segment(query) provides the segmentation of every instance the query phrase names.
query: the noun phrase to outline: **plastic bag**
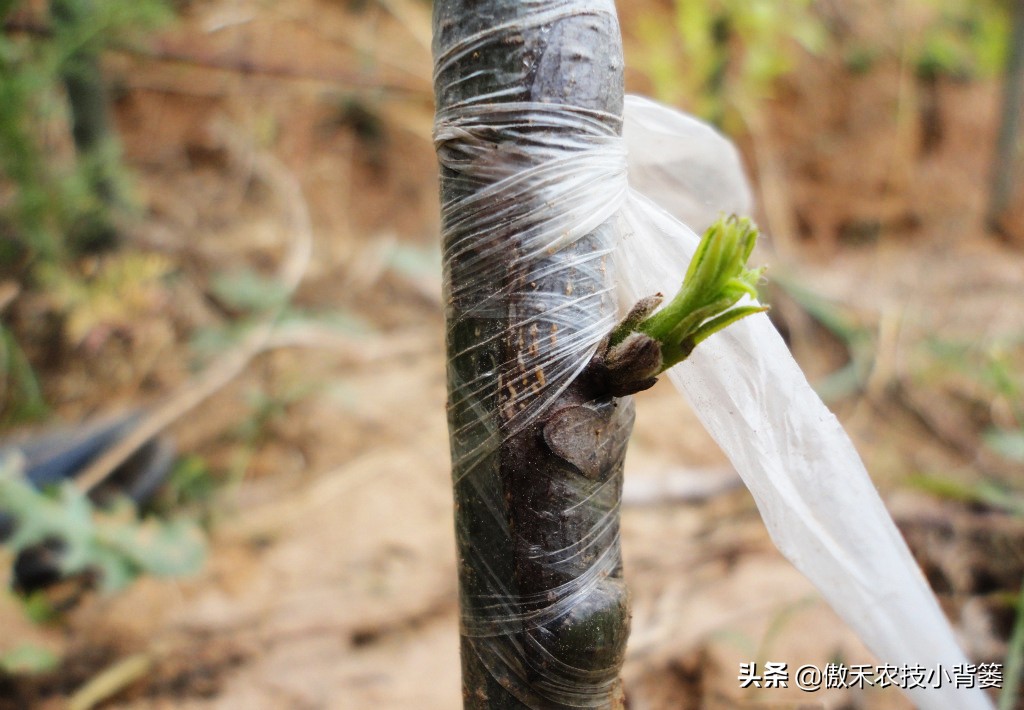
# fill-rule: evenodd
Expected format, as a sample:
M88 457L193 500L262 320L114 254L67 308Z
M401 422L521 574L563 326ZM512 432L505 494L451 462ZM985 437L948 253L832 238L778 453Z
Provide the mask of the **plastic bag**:
M880 498L855 449L839 422L816 395L766 314L740 320L698 346L688 360L668 371L669 379L685 395L705 427L732 462L753 495L771 537L781 553L816 586L826 600L883 663L946 669L968 663L932 592ZM661 173L644 181L660 199L673 196L666 184L682 188L679 202L657 205L633 190L624 209L628 228L615 255L626 304L653 292L673 293L698 242L697 234L660 207L665 207L701 230L720 213L742 209L747 195L741 169L732 146L708 126L646 100L628 97L624 117L631 172L650 176L653 166ZM983 691L948 688L909 690L919 707L931 710L992 707ZM701 145L698 161L677 160L667 166L655 146L665 146L675 132L683 142ZM685 193L691 185L698 187L698 193Z

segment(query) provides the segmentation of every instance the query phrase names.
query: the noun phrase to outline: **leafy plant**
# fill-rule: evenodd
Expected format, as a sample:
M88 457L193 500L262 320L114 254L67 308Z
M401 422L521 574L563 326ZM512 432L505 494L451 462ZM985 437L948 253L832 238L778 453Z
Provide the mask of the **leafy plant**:
M40 418L46 413L47 409L38 380L35 373L12 331L0 322L0 423L16 423Z
M13 277L33 287L58 285L63 290L56 298L76 301L68 322L73 330L85 329L90 321L103 316L90 312L95 300L70 292L90 290L87 280L67 266L69 258L110 231L114 196L126 194L119 150L109 130L95 132L84 141L84 119L74 102L81 101L104 111L103 97L88 90L100 81L97 59L104 50L132 40L170 17L164 0L52 0L52 21L41 29L28 22L25 32L7 28L0 35L0 268L0 278ZM13 329L0 325L0 415L3 421L18 421L39 416L46 410L37 377ZM29 3L0 2L0 21L10 21L16 6L30 15Z
M874 365L877 345L877 326L867 323L848 307L831 301L783 273L776 273L772 283L789 297L819 325L842 343L849 356L847 364L835 371L830 373L814 383L815 391L827 402L840 400L863 389Z
M60 658L52 652L44 648L28 644L22 644L5 653L0 656L0 671L12 675L41 673L55 670L60 662Z
M213 358L242 345L253 334L268 330L277 335L312 333L328 337L332 334L366 333L371 329L361 321L343 312L319 312L302 309L291 303L292 290L278 279L263 275L250 269L241 269L216 276L212 283L212 295L223 308L235 316L226 323L199 330L191 340L192 351L201 358ZM308 381L298 381L279 389L252 388L246 392L246 416L235 428L233 433L238 443L229 466L228 487L237 486L243 479L256 450L277 424L285 418L290 407L316 388ZM191 476L200 483L206 476ZM203 519L210 518L208 509Z
M1008 644L1008 649L1004 664L1005 674L1005 683L999 699L998 710L1011 710L1018 706L1018 699L1020 695L1021 681L1024 676L1024 580L1022 580L1015 607L1016 616L1014 626Z
M92 260L82 269L66 268L51 264L42 264L38 270L38 277L54 310L64 315L64 333L69 342L78 346L97 333L115 330L132 330L134 324L146 321L162 304L167 295L163 282L170 274L173 268L170 261L158 255L133 252L123 252L98 260Z
M290 295L289 289L280 280L265 276L250 269L239 269L219 274L214 277L211 287L213 295L224 305L234 310L251 312L256 314L269 312L284 305Z
M184 514L197 521L202 528L208 530L212 527L215 518L216 504L215 496L219 489L219 483L205 459L195 454L190 454L179 457L167 480L148 507L158 515L167 516L174 510L180 515Z
M991 427L985 434L985 443L992 451L1006 459L1024 463L1024 350L1019 347L994 347L987 351L985 365L981 372L981 380L1004 406L1006 413L1004 424Z
M942 75L957 78L968 78L974 76L992 76L1003 68L1007 47L1009 20L1003 4L989 0L927 0L935 17L928 23L917 50L915 69L920 78L934 78Z
M0 229L6 238L0 240L0 264L25 266L38 260L55 261L68 256L68 244L78 239L88 241L87 231L107 208L105 196L97 192L120 178L118 150L111 139L77 160L68 160L67 151L60 151L60 135L70 133L68 109L62 89L64 80L83 73L83 57L95 57L104 50L130 40L169 18L168 7L160 0L112 0L94 3L83 0L60 0L61 19L53 22L50 31L39 34L4 32L0 37L0 104L5 108L0 117ZM6 20L15 3L7 3L0 8L0 19ZM103 173L103 180L96 180L97 173Z
M935 340L930 341L927 348L933 360L923 375L928 377L950 379L958 376L970 391L972 399L987 403L993 414L992 424L985 430L982 441L991 452L1010 461L1024 462L1024 340L1019 337L984 344Z
M729 105L739 97L753 99L769 95L776 80L793 70L800 51L819 52L826 46L825 26L813 15L811 0L798 0L782 3L769 0L709 0L705 2L674 0L669 23L663 17L645 16L638 22L637 33L640 43L635 50L637 65L643 68L652 82L656 97L669 103L687 105L697 114L721 124Z
M908 478L908 484L940 498L971 504L983 505L989 508L1024 517L1024 492L1015 492L997 484L985 481L978 483L966 484L944 475L917 474Z
M995 453L1006 459L1024 463L1024 429L1009 431L997 429L990 429L985 435L984 440L987 446Z
M205 558L205 543L194 524L184 520L161 521L153 518L139 520L131 502L123 501L106 510L97 509L85 494L69 482L50 493L37 490L23 478L15 461L0 462L0 510L14 518L14 531L5 544L16 553L43 544L56 544L60 551L57 558L61 573L69 576L91 571L98 573L101 586L106 591L119 590L139 575L176 576L196 572Z
M299 382L280 391L269 391L263 387L250 389L244 394L249 411L249 415L235 427L234 432L238 439L248 447L256 447L265 442L275 427L285 421L290 407L300 401L313 392L315 385Z
M271 317L279 329L310 327L321 328L347 334L369 332L369 326L358 318L342 312L323 312L306 310L290 303L291 292L280 280L249 269L238 269L214 276L211 289L213 296L224 309L238 315L228 323L198 330L191 339L192 350L200 357L210 357L235 345L256 327L264 326L266 317Z

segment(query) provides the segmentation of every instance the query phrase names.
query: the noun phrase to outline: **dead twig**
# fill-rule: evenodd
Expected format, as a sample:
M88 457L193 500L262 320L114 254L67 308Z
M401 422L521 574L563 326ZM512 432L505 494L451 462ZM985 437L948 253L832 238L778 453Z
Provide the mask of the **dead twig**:
M387 93L424 94L427 90L419 76L411 76L409 82L386 78L374 73L348 71L336 68L300 68L284 63L274 63L262 62L250 56L225 56L215 53L192 49L187 50L176 47L169 41L162 41L151 47L119 47L114 52L142 59L164 63L183 65L208 70L275 80L294 81L308 81L327 84L331 87L372 91L376 94Z
M71 696L67 706L68 710L89 710L115 695L149 673L154 663L154 657L148 653L136 653L119 660L92 678Z

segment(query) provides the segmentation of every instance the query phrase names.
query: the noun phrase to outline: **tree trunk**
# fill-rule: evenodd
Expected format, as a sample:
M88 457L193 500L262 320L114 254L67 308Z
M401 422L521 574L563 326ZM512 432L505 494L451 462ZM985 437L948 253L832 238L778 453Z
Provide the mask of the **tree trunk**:
M607 222L566 239L537 239L560 208L532 186L553 162L574 160L592 140L620 135L623 97L621 40L612 2L537 0L434 0L435 85L445 259L450 426L460 589L464 705L468 709L622 707L621 670L629 624L628 597L622 578L618 514L622 484L622 463L634 415L630 398L614 398L595 369L593 333L608 334L616 315L608 256L614 232Z

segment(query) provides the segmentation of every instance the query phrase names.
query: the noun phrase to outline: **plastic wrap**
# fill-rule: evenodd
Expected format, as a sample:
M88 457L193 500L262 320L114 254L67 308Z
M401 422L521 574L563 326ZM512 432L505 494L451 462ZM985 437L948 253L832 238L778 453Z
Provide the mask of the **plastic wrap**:
M500 686L531 707L605 707L621 657L583 669L560 657L560 634L582 607L625 605L618 542L619 477L626 441L608 432L627 431L632 415L628 400L599 404L573 400L573 388L619 317L616 301L627 307L643 295L675 293L698 239L685 222L701 230L723 211L746 212L751 197L736 153L730 143L702 123L644 99L626 99L624 139L616 113L543 101L520 101L515 93L446 101L454 64L493 48L508 31L546 27L562 18L584 14L615 22L612 2L525 2L538 11L512 25L498 17L456 43L434 45L439 102L434 138L445 179L442 209L446 295L449 313L449 411L457 505L469 495L479 515L458 517L464 656L468 648ZM816 396L767 317L755 315L700 344L689 360L669 373L749 486L774 542L884 663L965 664L951 629L885 509L844 430ZM521 454L523 441L544 440L548 449L559 451L559 431L583 438L593 431L592 451L564 453L574 473L563 480L539 464L528 498L509 504L519 493L503 459ZM926 710L990 708L981 691L916 690L915 702ZM517 549L528 576L492 551ZM509 517L512 509L536 512L540 522ZM567 544L557 531L569 524L582 526ZM510 74L534 72L526 53L523 65L508 67ZM557 430L533 428L560 418Z

